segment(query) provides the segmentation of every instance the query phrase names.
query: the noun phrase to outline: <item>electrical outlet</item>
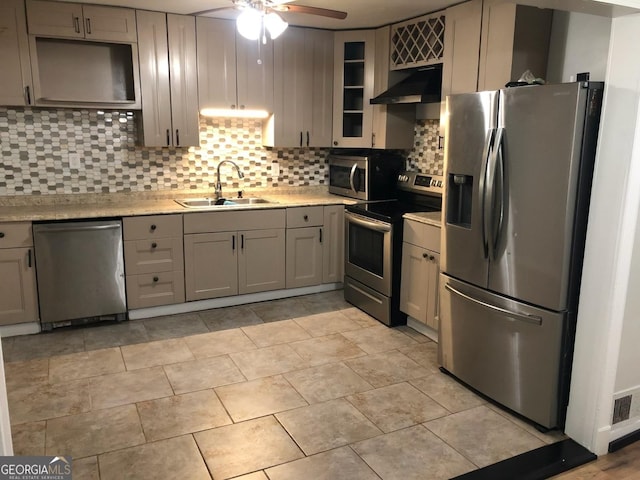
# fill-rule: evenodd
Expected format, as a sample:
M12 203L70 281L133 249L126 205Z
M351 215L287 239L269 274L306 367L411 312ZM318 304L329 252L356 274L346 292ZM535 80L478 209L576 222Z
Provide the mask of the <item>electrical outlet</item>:
M271 165L272 175L275 179L279 178L280 174L280 167L278 162L276 161L272 161Z
M70 153L68 157L69 168L79 170L81 167L79 154L75 153Z

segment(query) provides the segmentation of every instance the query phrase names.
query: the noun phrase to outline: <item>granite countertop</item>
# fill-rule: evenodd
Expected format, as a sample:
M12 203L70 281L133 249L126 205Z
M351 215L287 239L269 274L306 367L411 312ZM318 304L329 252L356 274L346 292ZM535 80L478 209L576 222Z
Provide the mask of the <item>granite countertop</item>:
M36 221L110 217L120 217L144 215L217 211L266 209L283 208L297 206L328 205L357 203L355 200L327 193L327 187L292 187L283 188L244 190L244 197L261 197L271 202L262 204L217 206L206 208L188 208L175 203L175 199L208 197L213 192L175 191L97 194L53 195L0 197L0 222ZM230 198L238 192L225 192Z
M413 220L422 223L438 227L442 227L441 212L439 211L435 212L425 212L407 213L403 215L403 219Z

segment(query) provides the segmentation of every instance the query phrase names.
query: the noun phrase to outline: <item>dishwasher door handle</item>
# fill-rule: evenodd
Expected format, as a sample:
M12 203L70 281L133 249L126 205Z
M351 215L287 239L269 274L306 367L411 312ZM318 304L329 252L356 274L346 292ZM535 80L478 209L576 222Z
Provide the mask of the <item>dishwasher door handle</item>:
M76 226L63 225L57 226L47 226L46 229L42 229L42 233L46 234L51 233L61 233L74 232L91 231L104 230L119 229L121 228L119 224L107 224L103 225Z

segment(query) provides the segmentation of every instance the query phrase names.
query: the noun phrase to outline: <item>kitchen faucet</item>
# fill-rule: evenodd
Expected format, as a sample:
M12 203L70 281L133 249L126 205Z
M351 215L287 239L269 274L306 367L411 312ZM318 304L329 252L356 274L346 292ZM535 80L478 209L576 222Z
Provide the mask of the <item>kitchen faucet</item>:
M222 196L222 186L220 180L220 167L226 163L230 163L236 170L239 178L242 179L244 176L239 167L236 163L230 160L223 160L218 164L217 169L217 174L215 188L215 197L218 201Z

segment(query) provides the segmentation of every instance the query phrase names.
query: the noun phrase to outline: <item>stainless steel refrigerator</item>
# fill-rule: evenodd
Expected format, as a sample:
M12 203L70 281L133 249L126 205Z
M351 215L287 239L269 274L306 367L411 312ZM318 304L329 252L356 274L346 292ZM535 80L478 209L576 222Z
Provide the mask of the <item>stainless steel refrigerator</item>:
M442 368L474 389L545 428L562 427L565 418L588 209L603 87L603 83L578 83L517 87L496 91L448 96L445 147L445 192L441 258L439 360Z

